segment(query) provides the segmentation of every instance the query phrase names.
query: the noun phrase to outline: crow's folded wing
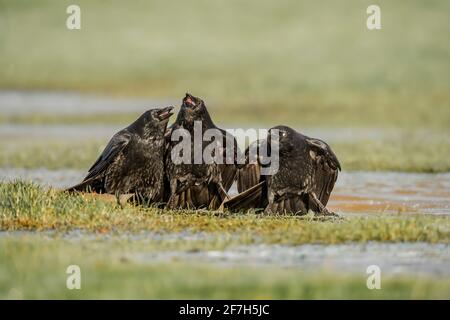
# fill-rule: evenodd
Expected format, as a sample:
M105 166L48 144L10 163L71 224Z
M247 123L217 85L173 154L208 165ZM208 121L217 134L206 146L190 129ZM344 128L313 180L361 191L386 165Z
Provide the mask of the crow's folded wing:
M99 176L103 174L108 167L125 148L129 143L131 139L131 135L127 131L122 131L113 136L101 155L89 170L88 174L84 180L94 179Z

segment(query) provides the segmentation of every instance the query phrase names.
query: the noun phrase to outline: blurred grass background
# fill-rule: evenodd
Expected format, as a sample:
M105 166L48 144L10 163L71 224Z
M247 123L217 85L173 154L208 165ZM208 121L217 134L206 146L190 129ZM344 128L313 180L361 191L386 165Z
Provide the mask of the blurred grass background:
M181 98L186 90L203 97L214 110L215 119L229 123L256 123L268 126L283 123L300 128L304 126L398 126L411 128L422 127L445 130L450 120L450 22L450 2L446 0L377 1L382 13L382 30L370 32L366 27L366 8L373 2L364 0L350 1L327 0L322 2L290 0L217 1L197 0L186 2L169 2L160 0L128 2L113 0L107 2L80 0L76 2L81 8L81 31L71 31L66 28L66 8L74 1L52 1L0 0L0 89L70 90L112 95Z

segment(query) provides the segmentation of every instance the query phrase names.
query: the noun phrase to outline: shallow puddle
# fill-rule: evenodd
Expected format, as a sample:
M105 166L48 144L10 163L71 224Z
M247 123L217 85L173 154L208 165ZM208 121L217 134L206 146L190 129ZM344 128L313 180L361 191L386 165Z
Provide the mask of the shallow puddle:
M59 170L49 170L45 168L32 169L14 168L0 168L0 180L7 181L13 181L18 179L30 182L34 182L41 185L46 186L50 186L56 188L65 188L75 184L83 179L87 172L80 171L67 169Z
M413 173L381 172L343 172L339 177L336 186L329 203L329 207L337 212L397 213L415 213L450 214L450 173L431 174Z

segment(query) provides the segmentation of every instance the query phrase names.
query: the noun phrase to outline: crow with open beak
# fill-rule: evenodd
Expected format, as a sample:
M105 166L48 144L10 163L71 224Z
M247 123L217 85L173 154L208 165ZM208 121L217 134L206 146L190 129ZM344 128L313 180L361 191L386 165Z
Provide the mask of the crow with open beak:
M167 208L174 209L192 208L190 209L201 208L217 209L224 200L228 198L227 192L233 183L236 172L237 144L234 136L215 126L210 116L203 100L187 93L183 101L175 123L168 129L167 136L166 166L167 188ZM211 142L201 141L198 146L194 147L194 132L195 122L200 122L203 134L209 129L216 129L221 133L221 137L220 141L212 141L218 143L221 151L219 155L222 159L221 163L217 162L209 163L195 163L194 158L195 149L200 150L202 153ZM172 158L172 151L179 142L171 140L172 134L178 129L182 129L189 133L191 140L190 144L191 148L191 158L189 163L175 163ZM231 149L230 144L234 146Z
M229 200L224 201L223 207L232 210L243 210L253 208L263 208L266 213L283 213L306 214L310 210L319 215L335 215L325 208L338 176L341 166L336 156L329 146L324 141L305 136L286 126L278 126L269 130L269 138L256 142L259 147L266 147L270 150L276 144L279 154L279 166L278 171L270 175L262 175L263 161L260 160L261 151L257 153L257 161L249 163L249 149L246 150L247 164L240 169L237 175L238 191L241 193ZM277 129L277 138L270 139L273 135Z
M144 113L132 124L114 135L98 159L89 170L88 174L81 183L68 189L69 192L77 191L88 192L105 193L118 195L123 194L135 194L137 198L143 200L147 203L154 203L163 202L164 188L164 168L165 134L169 119L172 114L173 106L159 109L152 109Z

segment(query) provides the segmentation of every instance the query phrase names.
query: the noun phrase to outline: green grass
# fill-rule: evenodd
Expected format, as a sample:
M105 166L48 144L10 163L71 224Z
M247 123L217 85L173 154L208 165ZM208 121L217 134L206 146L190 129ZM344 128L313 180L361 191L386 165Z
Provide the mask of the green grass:
M445 299L450 297L450 279L444 278L383 276L382 290L367 290L366 275L320 271L309 273L295 268L238 266L228 267L211 264L189 263L175 259L169 262L145 262L131 258L135 254L169 250L193 252L207 250L222 250L232 246L260 243L290 245L383 242L409 242L450 243L450 219L445 216L413 215L375 215L347 217L336 220L318 220L310 217L263 215L253 213L239 214L199 211L171 211L131 206L120 207L115 202L92 196L73 195L23 182L0 183L0 230L7 231L0 236L0 298L29 299L109 299L113 298L140 299L372 299ZM68 290L65 285L67 267L73 264L81 266L82 290ZM181 237L154 239L151 234L172 235L180 232L203 235L190 240ZM65 233L71 231L82 232L78 238L66 238ZM20 233L14 231L33 231Z
M108 232L123 231L136 232L144 230L156 232L176 232L187 231L195 233L204 232L211 234L213 244L221 246L225 243L253 243L257 242L293 244L316 243L337 243L379 241L396 242L439 242L448 243L450 239L450 220L447 216L409 215L380 215L346 218L342 220L334 220L321 221L308 216L304 217L250 214L235 214L205 211L170 211L154 208L145 208L128 205L122 208L113 201L79 195L71 195L51 189L47 189L31 184L20 182L0 184L0 230L53 230L64 231L77 229L100 232Z
M408 131L401 131L389 137L383 137L365 140L345 141L330 144L340 160L344 170L389 171L424 172L445 172L450 171L450 142L444 132L430 132L426 134ZM34 141L12 140L0 142L0 167L25 168L36 168L45 167L51 169L60 169L69 168L83 170L87 170L98 157L107 142L108 138L101 140L94 137L88 141L80 140L68 140L64 141L58 140Z
M96 141L73 141L69 143L65 141L24 141L16 142L18 141L0 143L0 167L29 168L37 168L44 167L50 169L58 169L69 168L87 170L95 161L101 153L107 142L107 138L104 142Z
M345 170L384 171L423 172L431 173L440 172L446 172L450 171L450 141L445 133L438 138L430 133L430 136L413 134L407 132L395 137L353 142L343 142L331 144Z
M381 290L368 290L366 286L366 274L357 275L322 273L310 274L294 268L264 267L226 267L214 265L203 265L178 262L144 264L128 259L129 255L137 251L135 245L128 242L114 243L106 241L91 241L45 240L37 235L25 235L21 237L1 237L0 242L0 299L200 299L438 299L450 299L450 279L394 277L383 276ZM74 264L81 267L81 290L70 290L66 288L67 267Z
M0 89L19 89L72 90L116 95L181 98L186 90L201 96L216 110L217 119L230 123L238 121L268 125L283 123L297 127L318 125L383 127L388 126L445 128L450 121L450 44L446 36L450 33L448 18L450 3L444 0L377 1L382 11L382 31L369 31L366 27L366 8L373 3L367 0L345 2L330 0L324 2L285 0L278 2L266 0L216 2L203 0L195 0L188 3L168 3L164 0L123 2L118 0L110 1L106 7L102 1L82 0L77 2L82 12L82 30L70 31L65 28L66 8L72 1L52 1L0 0Z

